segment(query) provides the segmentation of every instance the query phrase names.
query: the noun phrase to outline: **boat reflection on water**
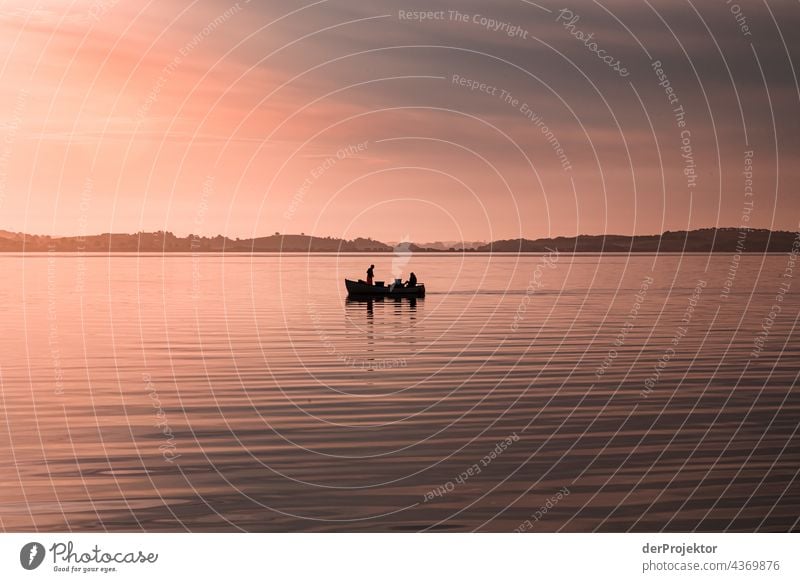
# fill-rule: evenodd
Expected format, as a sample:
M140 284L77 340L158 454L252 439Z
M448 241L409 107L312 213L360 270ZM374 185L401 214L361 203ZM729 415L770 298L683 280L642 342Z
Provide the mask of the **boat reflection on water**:
M360 352L365 364L365 369L370 370L392 367L406 367L407 358L414 354L422 332L418 325L417 316L417 309L424 305L424 299L415 297L347 297L345 304L345 313L348 342L356 352Z
M364 296L347 296L346 300L346 304L366 304L368 311L372 311L374 303L393 303L397 305L407 304L411 310L416 310L418 297L404 297L400 296L396 297L384 297L380 296L376 297ZM424 302L424 297L420 298L420 300Z
M363 310L366 315L366 320L368 324L372 324L375 312L375 304L379 305L379 311L389 311L391 305L394 306L393 312L398 315L407 314L409 326L413 326L416 316L418 299L424 306L424 298L408 297L354 297L350 296L346 298L346 315L349 320L360 316L356 315ZM396 324L402 323L402 319L393 322Z

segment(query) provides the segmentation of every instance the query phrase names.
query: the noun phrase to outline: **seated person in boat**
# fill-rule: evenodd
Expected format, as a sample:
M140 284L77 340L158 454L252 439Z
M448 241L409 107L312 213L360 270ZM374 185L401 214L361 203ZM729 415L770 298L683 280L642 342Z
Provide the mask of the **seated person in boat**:
M406 283L406 287L416 287L417 283L417 278L414 272L411 272L408 280Z
M367 277L367 284L369 285L373 285L374 269L374 264L373 264L367 269L366 273Z

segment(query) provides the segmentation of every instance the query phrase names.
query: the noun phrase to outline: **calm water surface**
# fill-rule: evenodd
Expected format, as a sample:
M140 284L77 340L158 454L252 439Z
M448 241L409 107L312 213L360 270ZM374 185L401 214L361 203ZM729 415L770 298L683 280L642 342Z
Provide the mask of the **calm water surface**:
M788 255L747 256L736 262L732 255L659 256L413 255L403 271L414 270L429 291L422 301L346 302L343 277L359 278L373 261L378 279L392 280L392 256L45 255L1 255L0 305L5 332L0 339L0 380L2 403L0 524L4 530L351 531L482 530L486 531L797 530L800 511L800 419L798 318L800 270L787 271Z

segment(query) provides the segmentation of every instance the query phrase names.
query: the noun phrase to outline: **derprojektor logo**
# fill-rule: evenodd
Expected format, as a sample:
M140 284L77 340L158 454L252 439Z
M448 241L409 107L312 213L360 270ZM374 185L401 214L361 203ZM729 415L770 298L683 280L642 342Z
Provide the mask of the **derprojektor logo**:
M30 542L23 546L20 552L20 562L23 568L27 570L33 570L40 566L45 557L45 549L42 544L35 542Z

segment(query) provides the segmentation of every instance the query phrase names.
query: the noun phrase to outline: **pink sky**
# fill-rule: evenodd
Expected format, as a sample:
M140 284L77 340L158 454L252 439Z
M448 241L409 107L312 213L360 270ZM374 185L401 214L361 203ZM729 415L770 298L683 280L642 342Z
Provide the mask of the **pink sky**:
M628 65L632 76L622 80L555 20L556 5L541 3L549 12L518 1L495 4L438 2L434 8L464 10L470 21L409 22L398 17L399 3L320 2L132 2L128 0L12 1L0 6L0 133L0 229L41 234L65 234L165 230L245 237L283 232L396 240L472 240L611 232L625 234L740 224L744 198L744 151L754 150L755 201L750 226L796 229L800 218L797 157L798 90L775 22L762 12L750 15L755 35L745 39L724 7L705 8L704 20L714 34L713 39L694 13L669 3L605 2L636 38L597 6L581 8L581 26ZM649 63L661 59L686 111L698 176L696 189L687 188L679 129ZM513 38L471 21L479 13L523 27L529 38ZM570 167L566 171L540 128L526 117L522 102L539 115L563 148ZM784 35L798 20L797 5L775 5ZM494 95L453 83L454 74L498 88ZM519 101L502 100L500 89Z

